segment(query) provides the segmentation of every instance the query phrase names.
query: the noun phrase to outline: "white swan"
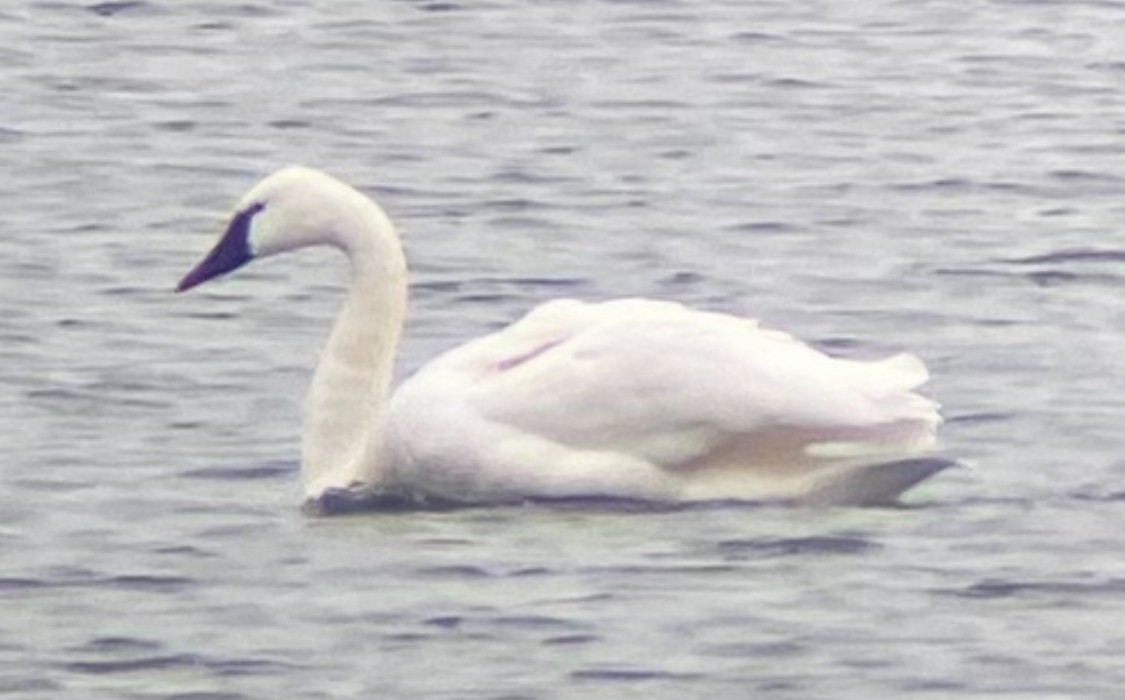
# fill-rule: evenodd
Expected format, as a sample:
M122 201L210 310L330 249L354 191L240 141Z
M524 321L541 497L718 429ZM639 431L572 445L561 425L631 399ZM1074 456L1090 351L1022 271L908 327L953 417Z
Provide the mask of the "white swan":
M509 327L443 354L412 376L391 396L392 369L407 307L407 267L395 227L376 203L346 184L309 168L289 167L267 177L244 196L220 241L177 285L181 292L256 259L316 244L342 249L351 262L350 290L317 367L307 401L301 461L305 491L312 504L342 503L343 494L398 493L446 501L486 503L528 498L616 497L674 501L738 499L858 504L886 502L952 462L928 457L940 420L936 404L912 391L928 379L923 363L909 354L871 363L832 358L781 332L763 329L754 321L690 309L671 302L630 299L594 304L565 299L542 305Z

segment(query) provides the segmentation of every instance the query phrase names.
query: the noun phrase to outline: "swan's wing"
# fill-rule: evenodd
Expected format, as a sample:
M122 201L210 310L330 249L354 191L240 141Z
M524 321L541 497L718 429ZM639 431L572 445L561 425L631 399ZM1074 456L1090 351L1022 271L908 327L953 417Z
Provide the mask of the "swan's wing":
M488 426L489 444L475 447L489 453L480 460L514 472L531 468L528 463L565 472L543 476L552 483L580 483L598 469L622 469L640 480L646 469L658 475L651 490L671 489L705 498L731 488L729 477L749 474L785 485L780 490L807 489L818 470L869 461L871 455L903 455L931 444L938 419L935 404L911 391L927 379L923 364L907 354L871 364L831 358L783 333L761 329L756 323L724 315L695 311L667 302L625 300L594 305L568 301L544 305L509 328L451 352L428 367L418 385L460 386L458 422Z

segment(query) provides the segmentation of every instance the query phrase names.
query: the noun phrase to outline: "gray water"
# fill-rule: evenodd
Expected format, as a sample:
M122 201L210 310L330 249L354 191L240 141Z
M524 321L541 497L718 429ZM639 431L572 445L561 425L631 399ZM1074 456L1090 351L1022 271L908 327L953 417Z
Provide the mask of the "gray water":
M1125 3L1032 0L929 2L722 1L361 2L170 0L94 2L11 0L0 9L0 412L0 695L21 699L540 698L1118 698L1125 683L1125 459L1120 454L1125 364ZM660 512L538 506L313 518L298 510L299 403L340 296L345 265L329 252L271 260L181 298L169 290L211 243L235 199L261 176L291 161L320 166L375 195L402 227L413 269L412 312L401 372L552 297L656 296L760 318L840 354L870 357L909 348L932 367L931 394L945 405L944 448L969 467L940 475L896 509L799 510L726 504Z

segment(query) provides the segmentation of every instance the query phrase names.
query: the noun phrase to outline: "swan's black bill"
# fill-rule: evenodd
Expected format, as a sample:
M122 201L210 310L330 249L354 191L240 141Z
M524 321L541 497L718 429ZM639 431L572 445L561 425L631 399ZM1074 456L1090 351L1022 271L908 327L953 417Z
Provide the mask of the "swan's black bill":
M249 247L248 239L251 222L254 216L264 208L264 204L254 204L234 217L223 235L212 249L179 283L176 288L176 292L184 292L209 280L237 269L250 261L253 257Z

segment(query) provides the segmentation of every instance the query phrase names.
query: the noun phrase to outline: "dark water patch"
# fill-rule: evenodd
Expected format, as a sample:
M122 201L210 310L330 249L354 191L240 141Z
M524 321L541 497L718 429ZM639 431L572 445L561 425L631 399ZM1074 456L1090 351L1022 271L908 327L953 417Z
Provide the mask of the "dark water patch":
M524 295L513 293L495 292L497 293L473 293L457 295L454 297L455 301L461 303L473 304L494 305L506 304L524 300Z
M580 288L588 284L588 280L583 278L565 277L515 277L506 279L500 279L495 281L511 284L521 288L564 289L573 289Z
M194 131L198 126L198 122L191 120L169 120L158 122L153 125L157 130L173 133L184 133Z
M101 675L134 673L182 668L198 668L202 666L201 660L198 656L187 654L173 654L129 659L94 661L79 661L63 664L63 668L71 672L89 675Z
M1120 184L1121 178L1108 173L1096 172L1073 169L1061 169L1049 172L1048 176L1054 179L1069 182L1079 182Z
M236 318L238 314L234 312L215 311L203 312L190 311L182 314L183 317L191 319L212 321L217 320L228 320Z
M612 98L592 101L591 106L598 109L604 109L610 111L627 111L637 113L646 113L650 115L646 120L652 122L662 122L665 114L673 114L681 112L689 107L686 103L678 100L651 98Z
M538 153L546 155L573 155L579 151L579 147L575 145L558 145L556 146L546 146L538 149ZM2 137L2 131L0 131L0 137Z
M554 575L554 571L545 567L538 566L534 567L531 567L516 569L507 574L512 577L532 577L548 575Z
M210 658L202 655L186 653L142 655L134 658L86 660L69 662L62 664L63 668L69 671L86 675L107 675L141 673L174 669L189 669L204 670L218 677L234 677L271 674L297 668L289 664L270 660L249 658L243 659Z
M181 668L204 669L216 676L231 677L262 675L292 668L290 664L259 658L241 658L211 657L195 654L166 652L162 643L147 639L111 636L95 638L79 646L68 649L69 654L85 658L64 664L65 668L74 672L92 675L125 674Z
M292 119L279 119L268 122L268 126L275 129L282 130L304 129L312 126L312 122L306 120Z
M271 5L267 5L245 2L239 3L218 3L207 6L207 12L216 16L243 18L266 18L283 16L284 11Z
M856 354L866 347L856 339L848 337L826 337L816 339L815 345L819 348L834 355L839 355L852 356ZM855 359L863 359L856 356Z
M902 685L903 689L909 691L918 691L929 694L940 693L944 696L949 697L956 697L969 688L967 683L959 680L941 679L920 679L918 680L907 680Z
M453 510L465 510L484 507L478 504L465 504L414 493L395 491L366 491L332 488L315 498L307 499L302 506L302 511L311 516L337 516L363 514L394 513L442 512Z
M503 213L490 216L486 219L486 225L489 229L496 230L504 229L518 231L520 235L541 235L541 231L552 231L557 229L556 223L547 218L528 213Z
M196 546L183 544L185 545L180 545L164 546L153 548L151 551L156 554L180 557L190 557L202 559L209 559L218 556L215 552L208 551Z
M629 514L647 514L736 509L755 509L791 506L789 502L722 499L694 502L669 501L599 495L535 498L513 497L506 501L478 503L457 501L425 494L394 490L378 491L365 491L346 489L330 489L318 497L304 502L303 509L308 516L332 516L361 514L472 511L495 514L497 518L507 517L505 513L512 509L540 508L549 511Z
M998 412L980 412L980 413L947 415L944 420L948 424L977 425L1011 421L1019 417L1013 413Z
M461 627L465 621L464 617L453 615L428 618L423 621L424 625L435 627L446 630L455 630Z
M1087 63L1085 67L1091 70L1099 70L1111 72L1121 72L1125 73L1125 61L1115 60L1106 60L1104 61L1094 61Z
M470 629L472 636L479 638L508 638L515 632L546 632L556 638L585 634L587 626L582 623L561 618L531 614L511 614L488 619L467 618L455 613L423 619L422 625L443 630L465 632Z
M463 109L468 105L488 105L496 107L524 108L532 110L545 106L545 103L532 99L523 99L484 90L451 90L440 90L408 92L362 100L362 104L371 108L433 109L447 107ZM344 107L355 106L356 102L334 99L318 100L322 106Z
M1006 267L978 269L978 274L1027 279L1037 286L1046 287L1077 283L1119 285L1125 278L1125 273L1115 272L1125 260L1125 250L1078 247L1029 256L993 260L994 264Z
M585 669L574 671L569 674L571 679L578 681L590 681L620 683L632 683L670 681L699 680L706 678L704 674L694 673L680 673L657 670L626 668L601 668L599 669Z
M62 690L63 684L52 680L40 678L31 679L27 678L4 679L0 677L0 695L12 695L16 697L25 697L30 693L54 693Z
M554 597L538 601L542 604L559 605L568 605L581 607L619 600L621 596L611 593L594 593L585 595L571 595L559 597Z
M1046 270L1012 270L992 268L936 268L933 273L939 276L958 277L995 278L1005 280L1025 280L1041 287L1048 287L1066 283L1106 284L1113 285L1121 283L1124 275L1102 272L1097 273L1085 272L1079 273L1069 270L1050 269ZM1017 325L1021 322L1011 321L1002 323Z
M381 491L365 491L345 489L330 489L318 497L305 502L303 508L307 515L330 516L369 513L383 513L469 511L473 510L500 514L507 509L539 508L567 512L643 513L666 513L687 510L702 510L736 508L758 508L769 505L758 502L734 500L717 500L702 502L661 501L601 495L542 498L514 497L504 502L468 503L417 493L393 490Z
M104 17L111 17L128 13L136 13L153 9L150 3L139 0L123 0L121 1L112 1L99 3L87 6L87 10L92 13Z
M466 565L448 565L446 566L422 567L413 571L416 575L429 578L456 579L484 579L497 577L496 575L481 567Z
M628 498L609 496L569 496L563 497L535 499L527 501L525 505L560 511L631 513L663 513L679 511L685 508L686 504L667 501L656 501L637 498Z
M198 581L189 577L157 575L138 574L134 575L121 575L92 580L87 585L110 589L138 591L160 593L175 593L198 585Z
M662 151L655 156L665 160L680 161L686 160L695 155L694 151L686 149L670 149L672 150Z
M9 591L20 592L49 587L50 583L42 579L18 577L0 577L0 593Z
M5 350L11 350L14 345L34 345L40 343L42 339L38 336L24 333L17 331L0 331L0 346Z
M662 287L672 287L676 288L696 286L707 281L706 277L698 273L689 271L676 271L662 277L658 282Z
M20 142L25 139L27 135L26 132L10 127L0 127L0 143L9 144Z
M72 329L89 328L97 328L102 324L85 319L68 317L64 317L55 321L55 325L60 328Z
M205 480L228 481L242 481L271 480L284 478L288 479L297 471L297 467L292 463L285 462L241 467L208 467L189 470L179 474L182 478Z
M79 492L97 488L102 485L99 481L77 479L71 476L66 478L47 479L41 478L23 478L12 480L10 484L22 490L48 494L62 494ZM72 461L64 458L45 462L54 466L69 467L74 466Z
M880 548L878 544L865 537L856 535L827 535L789 538L769 538L745 540L730 540L722 541L717 544L718 553L728 560L748 560L792 556L851 555L864 554Z
M410 285L411 291L420 291L433 292L441 294L448 294L461 291L464 287L465 283L459 280L436 280L432 281L413 281Z
M487 570L483 567L468 565L441 565L414 569L414 574L420 577L443 579L493 579L517 577L524 577L549 574L553 573L548 569L540 567L499 572ZM478 543L467 542L471 544L480 544ZM458 541L458 545L464 544Z
M726 227L725 230L732 233L741 234L753 234L757 235L778 234L785 234L794 232L798 229L791 224L775 221L755 221L735 224Z
M109 287L103 287L97 291L101 296L122 297L150 297L155 293L161 295L165 295L165 290L160 288L148 287L138 287L134 285L116 285Z
M1049 207L1036 212L1038 216L1050 218L1072 216L1080 213L1078 209L1071 207Z
M1112 249L1082 248L1069 248L1038 255L1016 258L1002 259L997 262L1018 265L1036 265L1078 263L1118 263L1125 262L1125 250Z
M58 415L79 416L98 415L104 413L108 406L149 411L167 408L169 404L165 402L132 397L118 396L98 390L98 387L91 386L81 390L65 388L32 389L26 392L25 396L29 402L44 410L50 410Z
M891 190L907 193L924 191L937 193L942 192L963 192L976 188L978 183L962 178L949 177L897 184L890 187Z
M427 537L417 540L421 544L439 547L458 547L475 546L479 543L475 540L467 538L443 537Z
M997 579L983 579L964 588L946 592L959 597L985 599L995 599L1033 597L1042 597L1055 598L1062 596L1068 599L1091 596L1118 596L1125 592L1125 579L1091 580L1050 580L1028 581Z
M98 637L70 650L74 652L83 653L97 653L148 652L163 648L161 643L150 640L128 637Z
M298 665L268 659L250 658L216 658L205 660L205 666L216 675L226 677L234 677L266 675L281 671L300 669Z
M755 45L787 43L791 40L783 35L757 31L745 31L733 34L729 37L733 41L739 43Z
M585 625L572 621L550 616L528 615L512 615L495 618L488 621L489 624L496 627L525 630L571 630L584 628Z
M602 640L600 636L589 634L576 634L572 635L565 635L547 638L541 642L545 646L577 646L595 643Z
M1025 276L1037 286L1044 287L1051 287L1080 280L1089 280L1092 276L1057 270L1046 270L1029 273Z
M0 577L0 591L23 591L39 589L53 589L86 588L161 593L175 593L197 585L197 580L185 577L147 574L130 574L106 576L84 569L63 569L50 572L40 577Z
M624 565L591 567L584 569L586 572L626 577L638 580L656 580L660 577L669 576L730 575L744 573L744 568L734 564L678 564Z
M512 199L491 200L481 203L482 210L498 210L504 212L525 212L539 209L543 206L536 202L526 199L510 198ZM509 173L508 176L509 181L516 182L522 182L526 180L528 176L515 173Z
M396 632L380 636L383 641L395 644L409 645L412 646L432 640L438 635L434 634L429 634L414 632Z
M174 421L170 421L166 424L169 429L174 430L196 430L205 425L205 422L196 420L176 420Z
M764 84L768 87L783 90L823 90L828 89L833 86L827 83L811 81L806 79L787 77L766 80Z
M806 646L792 642L733 642L731 643L713 644L700 648L700 652L709 656L746 659L759 658L775 658L798 657L810 652Z
M450 2L424 2L415 4L418 10L429 13L443 13L456 12L464 9L461 4Z
M708 75L706 79L710 82L725 86L730 85L738 86L756 83L762 80L764 76L760 72L750 71L724 71ZM731 104L738 104L735 100Z
M1102 491L1099 486L1094 488L1073 493L1071 497L1078 501L1115 503L1125 501L1125 490L1118 490Z

